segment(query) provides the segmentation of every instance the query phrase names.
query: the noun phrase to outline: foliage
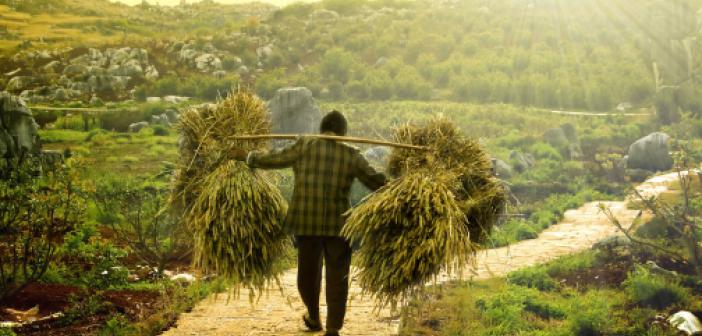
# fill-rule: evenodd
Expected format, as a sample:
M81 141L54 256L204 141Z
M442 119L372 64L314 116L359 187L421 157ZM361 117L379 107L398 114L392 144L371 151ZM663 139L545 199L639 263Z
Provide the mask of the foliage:
M170 132L166 127L159 125L157 125L153 127L153 135L156 136L167 136L171 133Z
M98 334L98 336L127 336L136 334L137 330L135 327L130 325L129 321L125 316L117 315L108 320Z
M682 287L677 282L659 275L654 275L644 267L637 265L636 269L632 272L630 272L626 280L623 284L626 291L633 302L646 306L658 309L664 309L672 305L684 303L689 293Z
M103 300L99 295L94 294L83 297L71 297L70 306L65 310L63 315L60 319L63 325L70 325L81 320L98 314L106 311L108 307L108 303Z
M581 336L604 335L613 323L611 314L612 302L608 297L596 292L589 292L574 302L570 308L569 319L569 328L573 335Z
M0 298L10 295L25 285L42 277L55 258L64 235L82 221L85 210L85 201L81 193L81 186L71 169L66 167L55 167L36 177L37 161L21 159L7 159L4 166L0 167L3 174L0 178L0 236L3 243L0 246Z
M86 287L97 289L106 289L113 286L120 286L127 283L128 271L120 261L127 256L127 251L114 246L112 242L103 240L95 226L86 223L67 234L60 252L60 264L65 267L61 270L61 280Z
M109 180L98 183L93 197L103 213L109 211L114 211L117 215L117 219L109 223L114 233L117 242L129 247L130 253L148 265L155 265L161 273L169 262L183 260L190 254L190 234L177 214L167 211L166 205L169 190L153 185L140 185L136 182L116 180Z
M508 274L507 278L509 282L514 284L544 291L548 291L557 288L557 284L555 280L549 276L546 270L547 269L535 267L533 268L528 268L512 272Z
M1 329L0 327L0 336L16 336L16 334L10 328L6 328L2 327Z
M131 124L145 120L144 114L140 111L135 109L129 109L127 110L117 110L104 112L99 115L100 127L105 130L111 131L126 132Z

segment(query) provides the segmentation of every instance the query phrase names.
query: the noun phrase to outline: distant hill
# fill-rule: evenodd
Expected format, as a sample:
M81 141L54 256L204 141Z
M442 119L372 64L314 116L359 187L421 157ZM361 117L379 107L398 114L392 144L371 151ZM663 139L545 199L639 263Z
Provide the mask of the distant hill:
M259 94L268 98L279 86L306 85L319 97L331 100L447 100L589 110L612 110L619 105L638 107L656 104L661 108L689 110L702 114L702 93L696 84L702 72L702 37L702 0L545 0L541 1L493 0L419 0L325 0L313 3L296 3L280 9L264 4L226 5L209 1L183 6L127 6L103 0L0 0L0 50L7 56L0 64L0 72L9 73L0 84L5 87L17 76L31 77L15 79L11 88L16 92L50 86L63 88L71 79L60 81L68 64L91 47L105 53L107 48L133 47L146 49L150 60L141 67L154 66L159 76L128 76L124 90L104 97L116 99L121 97L178 94L210 99L221 89L236 83L254 86ZM26 59L32 51L68 49L52 60L58 61L55 76L42 70L49 60ZM128 72L105 63L101 68L117 78ZM87 87L70 83L87 96L104 92L83 92ZM95 72L81 81L104 74Z

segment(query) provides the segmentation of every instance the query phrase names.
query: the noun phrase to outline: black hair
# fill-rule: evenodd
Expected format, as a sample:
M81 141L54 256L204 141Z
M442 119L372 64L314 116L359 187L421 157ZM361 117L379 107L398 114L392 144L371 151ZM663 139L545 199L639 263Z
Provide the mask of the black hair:
M345 136L347 132L347 123L346 119L342 113L338 111L334 110L323 117L320 126L320 132L323 133L328 132L332 132L339 136Z

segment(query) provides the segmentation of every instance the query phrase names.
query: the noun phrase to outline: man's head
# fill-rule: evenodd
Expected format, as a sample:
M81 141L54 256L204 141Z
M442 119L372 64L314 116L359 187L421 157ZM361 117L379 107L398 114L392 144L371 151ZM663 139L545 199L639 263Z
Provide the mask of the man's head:
M320 126L320 132L322 133L331 132L339 136L345 136L347 132L347 122L343 114L339 111L333 110L323 117Z

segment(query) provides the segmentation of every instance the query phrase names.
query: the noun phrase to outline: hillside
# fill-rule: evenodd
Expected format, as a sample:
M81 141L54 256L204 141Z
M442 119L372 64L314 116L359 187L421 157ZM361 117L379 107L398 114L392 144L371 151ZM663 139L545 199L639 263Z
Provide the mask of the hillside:
M317 96L330 100L446 100L482 103L507 103L560 109L611 110L618 106L652 106L702 113L701 90L694 86L702 61L698 56L702 0L657 1L653 0L499 1L466 0L462 1L328 0L317 3L298 3L280 9L264 4L223 5L208 1L172 7L122 5L106 1L68 0L1 0L0 5L0 49L5 56L0 61L0 71L6 74L0 84L15 93L41 88L42 92L25 92L25 98L48 97L88 101L92 95L111 100L175 94L211 100L217 92L239 83L255 86L258 93L266 98L283 85L308 86ZM140 60L139 69L109 69L124 66L122 62L112 63L106 48L142 48L148 59ZM66 74L67 67L78 64L84 68ZM77 58L88 55L92 62Z

